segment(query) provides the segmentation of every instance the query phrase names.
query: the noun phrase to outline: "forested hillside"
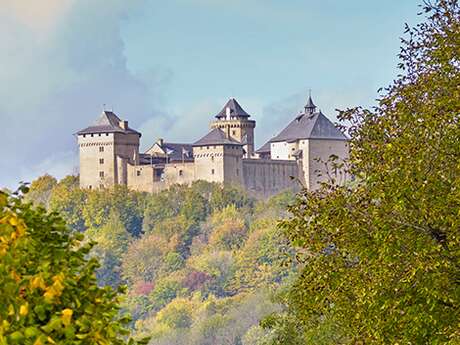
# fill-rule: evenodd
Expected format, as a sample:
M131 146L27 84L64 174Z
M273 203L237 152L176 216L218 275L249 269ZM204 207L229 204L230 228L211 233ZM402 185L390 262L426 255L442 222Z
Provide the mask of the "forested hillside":
M271 336L258 325L263 317L280 310L279 304L272 302L273 292L287 280L293 271L290 258L292 254L276 226L277 221L286 215L286 207L293 197L290 193L281 194L266 201L257 201L238 189L200 181L190 186L176 186L157 194L133 192L122 186L103 190L79 190L77 177L69 176L58 182L47 174L34 181L27 196L29 201L60 213L75 232L84 232L87 240L97 242L91 254L98 257L102 265L97 272L99 285L117 286L124 283L129 287L123 306L134 318L132 326L137 336L152 336L151 344L246 344L262 344Z

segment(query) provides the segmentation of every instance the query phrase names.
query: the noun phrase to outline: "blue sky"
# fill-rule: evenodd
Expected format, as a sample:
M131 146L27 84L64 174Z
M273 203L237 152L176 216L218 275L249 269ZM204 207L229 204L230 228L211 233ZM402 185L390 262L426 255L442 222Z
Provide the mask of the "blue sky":
M0 186L14 187L20 180L28 181L47 172L59 177L77 171L78 153L73 133L94 121L105 104L143 133L141 144L144 148L160 137L173 141L191 142L205 134L212 116L217 113L229 97L235 97L257 122L256 141L259 145L281 129L301 108L311 88L316 104L332 119L336 119L335 109L360 105L369 106L373 104L379 87L388 85L395 76L400 37L403 33L405 22L413 25L420 21L418 0L389 0L385 1L353 0L264 0L165 0L44 0L33 2L26 0L0 0L0 39L3 49L0 59L0 119L2 123L0 141Z

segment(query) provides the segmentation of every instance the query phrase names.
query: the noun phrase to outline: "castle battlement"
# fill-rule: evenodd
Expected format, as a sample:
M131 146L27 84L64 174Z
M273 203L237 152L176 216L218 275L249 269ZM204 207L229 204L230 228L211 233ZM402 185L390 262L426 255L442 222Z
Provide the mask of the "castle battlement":
M229 100L211 123L209 132L194 143L171 143L160 139L155 142L143 153L139 152L140 133L129 127L128 121L122 120L112 112L105 110L93 124L77 133L80 153L80 184L82 188L99 188L122 184L139 191L154 192L167 188L174 184L189 184L197 180L239 185L253 193L264 196L268 196L287 189L299 189L299 182L309 189L316 189L325 178L326 174L324 164L320 161L327 161L332 154L344 159L348 158L348 140L331 122L323 113L316 111L316 107L310 97L302 113L298 115L278 134L257 150L254 149L254 130L257 124L233 97Z

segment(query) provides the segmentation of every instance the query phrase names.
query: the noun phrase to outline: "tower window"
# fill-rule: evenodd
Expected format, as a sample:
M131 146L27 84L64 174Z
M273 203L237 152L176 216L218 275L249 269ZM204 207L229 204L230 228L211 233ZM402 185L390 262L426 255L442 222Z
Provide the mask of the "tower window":
M183 176L183 170L179 170L179 176Z
M91 137L94 137L94 134L91 134Z
M211 171L212 176L213 174L214 176L215 171L213 168Z
M141 171L139 170L136 171L137 176L140 176L141 175Z
M236 131L234 129L232 132L232 135L236 135Z
M99 152L104 152L104 147L102 146L99 147Z
M99 173L99 177L102 178L104 177L104 171L100 171Z
M104 164L104 159L102 158L100 158L99 161L100 164Z
M214 156L211 156L211 161L214 162Z

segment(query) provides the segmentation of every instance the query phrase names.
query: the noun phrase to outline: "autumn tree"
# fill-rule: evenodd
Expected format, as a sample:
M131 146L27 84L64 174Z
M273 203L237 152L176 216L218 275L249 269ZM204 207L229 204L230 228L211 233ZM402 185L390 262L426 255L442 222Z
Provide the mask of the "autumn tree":
M48 174L44 174L46 175L41 176L36 179L31 183L29 191L25 197L25 200L30 201L37 205L40 205L46 208L49 206L49 202L51 197L52 189L56 186L57 182L56 178L53 177Z
M71 231L56 213L46 213L43 208L34 208L28 203L24 203L22 194L11 196L0 192L0 344L7 344L135 344L133 340L125 340L127 332L123 325L130 319L119 316L119 296L110 288L101 288L97 286L94 272L98 265L97 260L87 258L91 245L81 245L82 235ZM26 187L21 187L21 191L26 191Z
M69 175L60 180L52 189L49 204L49 209L58 212L64 219L70 228L76 231L83 231L86 229L83 214L83 208L87 198L87 196L84 191L79 188L79 178L76 176Z
M425 3L423 7L427 20L413 28L407 28L400 55L401 75L384 91L375 109L369 110L358 108L342 112L339 117L350 122L351 151L350 168L356 182L348 186L324 185L321 191L313 193L304 191L290 210L294 216L281 225L292 245L298 248L299 261L304 267L283 300L288 308L286 314L266 320L265 325L278 333L275 344L293 344L318 343L312 339L327 328L333 329L337 338L331 337L328 343L419 344L458 344L460 340L460 287L459 283L460 265L460 48L460 6L457 0L439 0Z
M92 255L96 256L101 261L101 266L97 271L97 277L100 285L109 285L116 288L122 282L121 275L121 260L128 247L133 240L133 236L127 231L117 211L114 208L109 214L107 222L99 228L94 228L87 230L86 235L88 238L96 243L92 251Z

